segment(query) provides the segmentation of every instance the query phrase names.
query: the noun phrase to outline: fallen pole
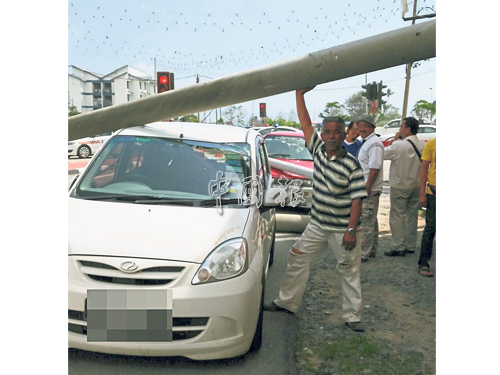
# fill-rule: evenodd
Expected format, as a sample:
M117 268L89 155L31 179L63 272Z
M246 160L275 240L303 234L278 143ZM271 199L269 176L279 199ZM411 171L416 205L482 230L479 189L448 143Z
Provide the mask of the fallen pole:
M436 56L436 19L323 50L225 77L151 96L131 102L125 103L70 117L68 121L68 139L71 140L117 130L124 127L139 125L244 102L292 91L297 89L316 85L434 57Z

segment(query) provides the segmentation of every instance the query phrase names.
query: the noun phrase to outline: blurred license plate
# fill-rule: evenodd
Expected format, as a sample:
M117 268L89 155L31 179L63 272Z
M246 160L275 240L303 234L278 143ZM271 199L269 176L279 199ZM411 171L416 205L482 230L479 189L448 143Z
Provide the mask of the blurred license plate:
M167 342L172 341L172 290L87 290L87 297L85 305L85 317L87 321L87 342Z

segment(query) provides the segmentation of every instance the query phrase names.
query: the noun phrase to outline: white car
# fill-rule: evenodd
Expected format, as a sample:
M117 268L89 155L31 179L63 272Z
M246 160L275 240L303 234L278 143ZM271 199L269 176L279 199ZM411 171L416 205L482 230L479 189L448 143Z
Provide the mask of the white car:
M399 119L395 119L390 121L386 124L384 126L378 127L375 128L375 133L379 135L394 134L399 130L401 124L401 120ZM426 119L419 119L419 124L424 125L431 125L430 121Z
M111 133L101 135L83 138L74 140L68 142L68 157L74 156L78 156L80 158L87 158L95 154L110 137Z
M267 126L269 127L257 127L249 128L257 131L262 135L269 134L267 133L278 131L287 131L302 132L302 130L297 128L285 126L280 126L276 127L272 126Z
M68 229L68 299L69 347L90 351L126 355L157 356L183 356L196 360L205 360L234 357L259 348L262 338L264 284L274 249L276 217L272 180L266 148L262 137L249 129L216 125L181 122L160 122L123 129L115 133L97 153L81 176L70 182L68 201L69 216Z
M68 142L68 158L72 156L77 156L80 158L87 158L95 154L110 137L112 133L108 133L102 135L90 137L83 138L71 141Z
M426 142L434 138L436 138L436 125L419 125L419 129L417 135L418 138L423 141ZM382 135L381 134L380 139L385 147L387 147L394 138L395 134L397 133L391 133L389 134Z

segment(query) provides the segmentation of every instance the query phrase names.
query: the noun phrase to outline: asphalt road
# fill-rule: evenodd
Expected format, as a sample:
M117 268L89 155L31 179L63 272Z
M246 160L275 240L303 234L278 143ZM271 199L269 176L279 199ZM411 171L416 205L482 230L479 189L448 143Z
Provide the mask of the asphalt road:
M211 361L194 361L181 357L138 357L95 353L72 349L68 350L68 374L111 374L165 374L166 369L171 374L212 374L251 375L272 374L277 375L297 373L295 366L294 351L295 336L298 326L297 318L291 314L264 312L263 342L259 351L236 359ZM277 234L274 263L269 269L265 290L265 301L271 301L277 296L280 280L286 268L286 261L288 253L298 234Z

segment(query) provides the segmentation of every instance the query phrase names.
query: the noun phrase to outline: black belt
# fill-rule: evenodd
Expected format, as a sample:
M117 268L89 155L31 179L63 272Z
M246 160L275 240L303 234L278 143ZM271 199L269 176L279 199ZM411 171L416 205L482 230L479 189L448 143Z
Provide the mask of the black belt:
M429 188L433 194L434 195L436 195L436 186L432 185L428 185Z

